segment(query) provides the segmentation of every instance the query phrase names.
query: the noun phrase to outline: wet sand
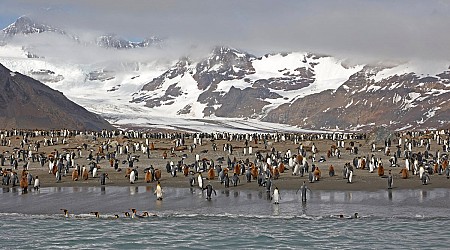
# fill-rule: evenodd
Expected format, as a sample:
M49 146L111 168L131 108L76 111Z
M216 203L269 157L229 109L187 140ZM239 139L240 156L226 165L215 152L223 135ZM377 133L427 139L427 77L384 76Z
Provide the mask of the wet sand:
M393 189L423 189L446 188L450 187L450 180L443 175L434 174L430 176L432 182L423 186L418 176L411 176L407 179L401 179L399 173L405 164L403 159L399 158L400 167L388 167L390 156L385 156L382 151L371 152L369 142L362 140L351 140L360 147L357 155L351 154L346 148L341 149L341 158L332 157L327 158L326 152L335 142L331 140L315 140L314 142L318 149L317 160L323 155L327 161L314 163L322 172L320 180L313 183L308 183L307 174L303 177L292 175L291 168L280 174L280 178L273 181L273 185L282 190L297 190L304 180L312 190L334 190L371 191L387 189L387 178L378 176L376 169L372 174L367 170L355 169L352 184L342 177L342 171L345 163L351 163L354 157L372 154L382 159L385 167L385 175L391 169L394 177ZM170 173L166 173L166 165L168 161L178 162L183 154L187 155L185 163L190 164L194 163L196 154L200 154L200 158L213 159L215 164L219 164L217 158L224 157L226 161L221 165L225 165L228 155L232 160L234 156L238 161L248 159L253 162L256 155L243 155L244 141L238 141L216 140L217 151L212 150L212 142L206 139L190 153L188 149L180 151L175 151L175 155L171 155L169 149L175 145L171 139L151 139L156 149L151 151L150 159L141 151L131 154L139 156L139 161L133 166L138 167L139 179L133 184L129 184L129 178L125 177L125 171L129 164L123 162L128 155L119 155L120 165L122 171L118 172L109 166L109 162L105 159L100 160L98 174L105 172L109 175L105 186L149 186L154 187L156 182L146 183L144 179L144 169L150 166L160 169L162 173L161 182L162 187L190 188L189 177L184 177L182 173L177 173L177 177L172 177ZM48 173L48 162L42 168L38 162L30 162L29 171L33 176L39 176L41 187L100 187L99 177L93 179L90 175L88 180L71 181L72 168L67 176L63 176L61 182L57 183L54 175ZM110 139L100 138L96 140L73 138L68 138L67 143L49 146L41 146L39 152L47 155L56 150L61 153L65 151L74 151L84 143L88 145L87 151L83 149L81 158L75 157L75 163L87 166L89 162L87 158L90 151L97 152L98 146ZM286 152L289 148L295 155L298 145L290 141L279 142L269 141L269 148L265 150L263 142L256 143L253 141L248 144L253 147L253 152L260 151L264 156L273 146L277 151ZM240 176L240 183L235 188L230 184L229 190L265 190L264 186L260 188L255 180L247 184L244 176ZM1 146L0 151L8 153L19 147L21 138L18 136L11 139L12 143L10 147ZM119 144L145 142L145 139L118 139ZM231 156L222 149L224 143L231 143L235 149ZM219 191L226 188L218 182L217 177L209 182ZM335 167L336 176L328 177L328 168L331 164ZM19 176L25 162L19 162L18 172ZM302 144L307 147L312 145L312 141L303 141ZM185 145L193 145L193 139L186 139ZM432 143L431 152L435 152L439 146ZM162 156L164 152L168 152L168 158L164 160ZM412 151L424 151L424 148L416 148ZM41 140L44 138L34 137L32 141ZM10 168L8 160L3 168ZM311 168L312 162L309 158L308 162ZM347 140L345 146L351 141Z

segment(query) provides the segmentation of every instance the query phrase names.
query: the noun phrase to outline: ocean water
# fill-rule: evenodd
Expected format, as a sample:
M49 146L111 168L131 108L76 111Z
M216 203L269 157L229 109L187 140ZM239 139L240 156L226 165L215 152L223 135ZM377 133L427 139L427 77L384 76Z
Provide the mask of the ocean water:
M165 249L169 248L182 249L259 249L264 248L289 249L448 249L450 245L448 228L450 224L450 189L416 190L382 190L374 192L356 191L312 191L305 204L294 191L281 191L281 201L279 205L273 204L264 191L239 191L231 189L218 191L211 201L207 201L199 189L166 188L164 201L156 201L152 187L109 187L87 187L43 188L38 192L21 193L20 189L4 188L0 191L0 230L2 234L1 249L43 248L48 249L68 248L87 249ZM138 209L138 214L144 211L155 213L157 217L139 218L125 218L122 212L129 211L131 207ZM69 218L64 218L61 208L69 209ZM100 211L100 219L89 213L93 211ZM359 212L360 218L350 219L355 212ZM113 218L115 214L121 215L118 219Z

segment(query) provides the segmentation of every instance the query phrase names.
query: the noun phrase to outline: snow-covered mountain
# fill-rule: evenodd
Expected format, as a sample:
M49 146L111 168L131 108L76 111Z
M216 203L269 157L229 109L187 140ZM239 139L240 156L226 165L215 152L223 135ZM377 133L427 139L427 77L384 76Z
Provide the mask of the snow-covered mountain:
M12 37L19 34L25 35L29 35L37 33L49 32L53 32L62 34L66 34L66 32L57 28L45 24L34 22L33 20L26 16L20 16L16 21L5 28L2 31L5 37Z
M144 48L154 48L162 52L171 49L161 45L165 42L155 37L143 42L131 42L114 35L102 36L93 43L83 43L56 28L36 28L39 32L26 33L25 40L30 42L25 46L12 39L5 39L5 43L0 47L0 62L8 68L34 78L62 92L72 100L91 111L102 115L116 125L134 125L167 128L180 128L205 131L228 130L291 131L303 128L319 130L340 129L368 129L382 125L397 129L406 128L440 128L448 125L450 107L447 103L450 77L450 62L432 61L413 61L397 63L380 63L376 65L349 65L346 60L326 55L302 52L276 53L259 57L240 50L224 46L215 47L211 53L200 59L185 57L175 61L156 59ZM98 55L99 60L76 62L46 54L45 50L33 51L33 39L43 32L50 32L68 38L74 45L78 54L89 54L95 46L95 53L115 54L109 57ZM36 24L23 27L42 27ZM8 27L17 27L21 25L15 24Z

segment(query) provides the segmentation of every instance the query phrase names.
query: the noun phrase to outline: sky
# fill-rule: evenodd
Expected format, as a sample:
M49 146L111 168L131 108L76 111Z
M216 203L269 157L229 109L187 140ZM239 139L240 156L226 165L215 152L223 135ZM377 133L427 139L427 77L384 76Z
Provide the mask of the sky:
M0 27L5 27L20 16L24 15L82 36L94 36L107 33L113 33L131 40L139 40L153 35L170 40L176 54L187 53L191 50L206 51L217 45L231 46L258 55L279 52L304 51L335 55L362 61L391 59L396 60L413 59L446 60L450 59L450 1L444 0L288 0L279 1L259 0L165 0L161 1L147 0L18 0L0 0Z

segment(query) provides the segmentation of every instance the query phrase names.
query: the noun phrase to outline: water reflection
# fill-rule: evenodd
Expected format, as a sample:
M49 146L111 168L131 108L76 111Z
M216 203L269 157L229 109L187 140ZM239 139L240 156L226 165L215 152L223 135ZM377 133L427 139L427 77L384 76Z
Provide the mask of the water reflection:
M275 216L279 216L280 214L279 204L274 204L272 205L273 213L271 213Z

